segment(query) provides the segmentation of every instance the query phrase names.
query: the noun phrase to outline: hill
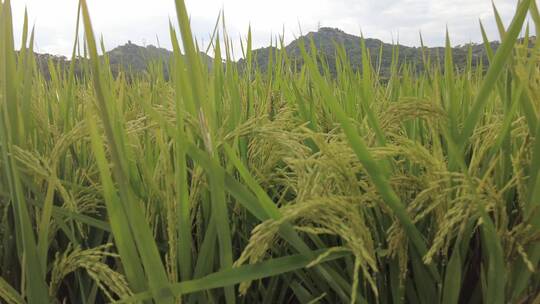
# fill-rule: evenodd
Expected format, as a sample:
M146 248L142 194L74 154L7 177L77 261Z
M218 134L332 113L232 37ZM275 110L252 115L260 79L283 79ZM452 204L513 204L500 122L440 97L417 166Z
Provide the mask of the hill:
M324 27L315 32L311 32L293 41L286 46L286 50L291 59L297 62L297 66L301 66L303 61L300 54L300 43L306 43L306 48L309 48L309 42L313 41L319 53L325 57L331 72L336 73L336 45L343 45L348 59L354 70L361 68L361 37L349 34L339 29ZM370 53L372 65L376 66L380 63L380 70L382 75L389 75L390 71L394 47L399 49L399 62L402 63L406 61L414 65L419 69L423 69L422 54L422 48L389 44L377 39L365 38L365 44ZM452 49L453 58L455 66L461 69L466 66L469 46L472 48L472 64L475 66L481 62L487 67L488 63L484 44L467 44L469 45L457 46ZM259 49L253 51L253 57L256 65L263 71L267 69L269 55L279 49L272 47L268 47ZM431 48L425 47L426 54L430 54L432 60L438 60L441 64L444 57L444 47L435 47ZM491 46L495 50L499 47L499 42L491 42ZM240 60L240 64L245 64L245 60Z
M148 70L152 64L160 64L167 78L169 68L168 64L173 52L163 48L157 47L153 45L140 46L130 42L117 47L111 50L106 53L108 59L111 67L111 72L116 77L120 71L124 71L129 74L141 74ZM49 62L59 65L62 69L69 66L70 60L63 56L56 56L48 54L36 54L36 57L38 66L46 78L50 78L49 66ZM213 63L213 58L202 52L200 54L203 61L210 69ZM77 74L81 74L81 61L79 59L75 68Z

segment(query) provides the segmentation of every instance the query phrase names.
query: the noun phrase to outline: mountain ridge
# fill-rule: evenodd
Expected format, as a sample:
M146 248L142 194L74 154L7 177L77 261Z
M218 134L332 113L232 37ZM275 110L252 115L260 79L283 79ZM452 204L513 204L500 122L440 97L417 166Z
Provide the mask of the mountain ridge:
M337 28L323 27L316 31L312 31L293 41L286 46L288 56L297 61L297 65L301 66L303 61L300 52L299 44L304 41L307 50L309 47L308 42L313 41L316 47L318 52L324 54L331 73L336 73L335 63L337 50L336 44L344 46L349 62L354 70L361 68L361 60L362 56L361 45L361 40L363 39L367 49L369 50L371 58L371 62L374 66L380 63L380 73L383 75L389 75L391 66L393 50L399 48L399 62L402 63L406 61L423 70L422 47L408 46L401 44L394 44L386 43L379 39L369 38L364 38L347 33ZM489 65L484 44L479 44L471 43L452 47L452 52L454 65L461 69L466 66L469 46L472 48L472 64L475 66L481 63L485 66ZM269 53L278 49L276 48L271 49L269 47L253 50L253 56L256 63L262 70L266 70ZM426 53L430 54L433 60L438 60L442 65L442 60L444 56L445 47L423 47ZM494 51L499 47L500 42L493 41L489 43ZM379 62L379 56L382 46L381 61ZM241 58L240 62L245 61Z
M314 41L318 51L323 54L330 68L330 72L335 73L336 43L344 46L348 59L354 70L361 68L361 37L347 33L337 28L321 27L316 31L312 31L292 41L285 46L288 55L301 67L302 61L299 45L303 41ZM125 44L118 46L107 52L113 74L117 75L121 70L133 73L142 73L148 70L150 62L160 62L167 63L170 59L172 54L170 50L152 45L140 46L129 41ZM370 52L372 64L380 64L380 71L382 75L389 74L393 51L396 47L399 51L399 62L409 62L421 69L423 68L422 55L422 47L408 46L401 44L394 44L386 43L379 39L371 38L364 38L365 46ZM459 68L465 68L469 50L471 46L473 66L481 63L485 66L489 65L484 44L471 43L452 47L454 65ZM269 46L252 50L254 64L263 71L267 70L268 56L280 49L274 46ZM47 76L48 61L50 60L61 65L68 65L70 60L63 56L58 56L47 54L36 54L39 60L39 66ZM444 55L444 47L423 47L427 52L440 63ZM201 57L210 69L214 59L201 51ZM490 42L492 49L496 50L500 44L497 40ZM245 63L245 58L235 61L241 68ZM168 75L168 64L163 64L164 72Z

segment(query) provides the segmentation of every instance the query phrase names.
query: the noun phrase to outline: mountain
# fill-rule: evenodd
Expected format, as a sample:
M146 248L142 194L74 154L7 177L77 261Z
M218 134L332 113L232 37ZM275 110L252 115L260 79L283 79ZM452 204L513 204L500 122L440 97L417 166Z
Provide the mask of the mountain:
M336 73L336 45L342 45L344 48L353 70L357 70L361 68L361 38L357 36L346 33L340 29L323 27L315 32L310 32L304 36L293 41L285 47L288 55L298 66L302 66L302 57L300 53L300 43L305 42L305 48L309 50L309 41L313 41L319 53L324 55L329 66L330 72ZM382 55L380 63L381 67L380 71L383 76L388 76L390 73L393 51L396 46L399 50L399 57L398 61L402 63L406 61L421 69L423 68L422 53L422 47L410 47L402 45L395 45L387 43L377 39L366 38L364 39L366 47L369 51L372 64L375 68L379 62L379 56ZM475 66L481 62L485 66L489 65L484 44L470 44L456 47L452 49L454 65L461 69L466 66L469 46L472 48L472 62ZM267 69L268 61L270 54L275 53L278 49L274 47L268 47L255 50L253 52L254 63L263 71ZM443 62L444 54L444 47L437 47L431 48L425 47L424 49L426 54L430 54L432 62L438 61L444 66ZM492 42L491 47L495 50L499 47L499 42ZM245 65L243 58L239 63Z
M306 43L306 49L310 49L308 42L313 41L318 51L326 59L331 73L336 74L336 45L342 45L353 70L361 69L361 38L335 28L323 27L317 31L309 33L291 42L285 48L292 61L299 67L303 64L300 52L300 43ZM172 55L171 51L151 45L143 47L129 42L124 45L115 48L107 53L113 75L117 75L119 71L126 71L129 75L143 73L148 70L153 63L163 63L162 67L166 77L168 74L168 63ZM390 72L393 54L395 47L399 50L398 63L408 62L418 70L423 70L422 48L389 44L377 39L366 38L364 40L366 47L369 51L372 65L377 68L380 62L380 72L383 77L388 76ZM484 44L467 44L452 48L453 62L458 69L464 69L467 63L469 47L472 51L472 65L476 66L481 63L485 68L489 65ZM275 54L279 50L275 47L258 48L252 51L254 64L263 71L266 71L270 54ZM37 54L38 64L43 73L48 77L48 62L51 61L62 66L69 66L69 61L64 57L59 57L46 54ZM425 47L424 52L430 55L431 63L438 63L444 69L444 47ZM210 70L214 60L206 54L201 52L202 58ZM237 63L241 70L246 64L245 59L240 59ZM499 46L500 42L490 42L492 49L496 50ZM76 71L81 67L77 64ZM534 36L531 41L535 40Z
M120 71L124 71L130 75L143 73L149 70L153 66L160 65L166 77L168 76L169 63L173 53L165 48L160 48L152 45L144 46L140 46L129 42L106 52L110 65L112 74L116 76ZM48 54L36 54L36 57L38 66L46 78L50 78L49 65L49 61L63 68L67 68L70 64L70 60L63 56L56 56ZM204 63L211 69L214 59L201 51L200 55ZM81 59L78 59L75 68L77 75L80 71L81 67Z
M163 69L166 76L168 76L168 64L173 54L172 52L164 48L160 48L150 45L145 47L139 46L128 41L125 45L117 47L107 53L113 74L116 74L119 70L128 71L139 73L147 71L151 63L163 63ZM199 52L203 63L210 69L213 64L213 58L202 52Z
M117 74L119 70L139 72L148 70L149 66L152 62L159 62L168 63L173 53L168 50L151 45L144 47L134 44L130 41L124 45L116 47L107 53L113 74ZM168 72L166 68L164 72Z

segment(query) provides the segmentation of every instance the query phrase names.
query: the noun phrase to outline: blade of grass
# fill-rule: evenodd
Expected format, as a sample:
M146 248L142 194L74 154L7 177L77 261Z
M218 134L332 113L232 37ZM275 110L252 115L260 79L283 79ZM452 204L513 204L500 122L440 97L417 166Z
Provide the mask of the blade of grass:
M37 252L36 242L30 215L19 177L18 168L13 156L12 146L16 143L12 136L18 136L19 116L17 109L16 85L14 81L16 77L11 8L10 0L6 0L2 5L1 10L0 40L2 44L0 54L0 139L0 148L5 178L7 182L13 209L13 214L16 220L16 235L18 247L22 249L21 261L27 280L24 290L29 303L49 303L48 289L44 277ZM23 137L17 140L22 141Z
M143 212L135 205L139 203L135 199L129 184L129 179L126 175L127 171L125 161L122 161L121 152L125 152L125 149L119 145L119 141L111 123L108 105L112 105L112 100L103 79L94 36L87 5L85 0L81 0L81 5L83 20L93 73L94 87L96 93L99 109L105 132L111 152L113 175L117 184L120 195L120 200L129 223L129 227L147 277L147 282L152 292L156 292L168 284L168 278L160 257L158 249L149 227L145 224L145 218ZM156 300L162 301L162 303L175 303L172 295L156 295ZM137 264L132 254L128 261ZM95 145L94 150L98 147ZM114 187L111 183L110 187Z
M199 279L172 284L168 287L176 296L216 288L231 286L242 282L255 280L267 277L273 276L303 268L307 266L312 261L301 254L284 257L271 259L257 264L245 265L233 268L223 270ZM131 298L125 299L115 303L131 303L148 299L151 295L147 292L138 294ZM325 262L339 259L347 255L347 253L340 252L328 255L322 262ZM312 256L318 256L325 253L326 249L322 249L312 252Z
M497 51L489 68L469 113L464 122L463 129L459 138L458 145L464 148L464 146L472 134L479 120L480 120L482 111L489 100L489 98L498 80L504 69L506 63L511 56L513 49L524 23L528 11L531 4L531 0L523 0L519 5L516 13L502 43Z

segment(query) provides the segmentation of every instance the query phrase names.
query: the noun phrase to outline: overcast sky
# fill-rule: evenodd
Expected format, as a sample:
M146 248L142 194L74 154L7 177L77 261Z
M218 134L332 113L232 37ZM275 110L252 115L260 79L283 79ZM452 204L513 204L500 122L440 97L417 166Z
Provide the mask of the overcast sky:
M419 30L423 35L425 43L430 46L443 45L445 29L448 24L453 45L471 42L481 42L478 20L482 20L487 29L490 39L494 40L498 38L490 0L283 0L186 0L194 32L201 44L206 45L220 10L224 8L229 34L238 44L240 37L245 39L249 24L251 24L255 47L268 46L271 37L282 33L284 28L287 43L299 35L299 24L303 33L316 30L319 26L340 28L346 32L358 35L363 32L365 37L376 38L389 42L398 38L402 45L419 45ZM168 29L169 18L176 23L174 0L88 0L92 20L96 34L103 34L107 50L130 40L138 44L157 44L157 36L162 47L170 48ZM66 55L71 52L76 19L77 0L12 0L16 36L20 37L25 5L28 9L30 21L36 28L36 51ZM511 20L517 0L494 0L507 26ZM237 58L240 51L236 50Z

